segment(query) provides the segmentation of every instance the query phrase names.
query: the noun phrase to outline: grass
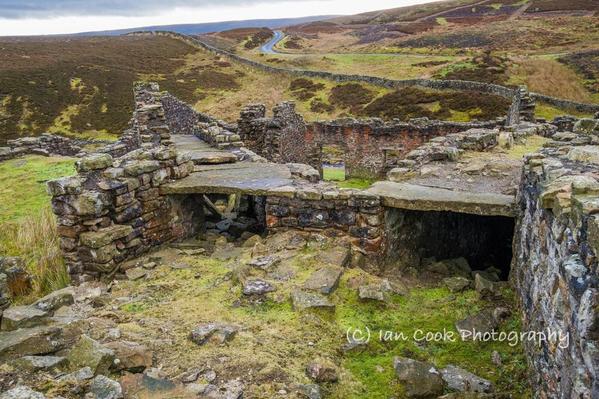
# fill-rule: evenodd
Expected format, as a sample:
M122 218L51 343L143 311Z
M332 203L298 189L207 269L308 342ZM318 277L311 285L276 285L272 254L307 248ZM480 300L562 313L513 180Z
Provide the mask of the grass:
M393 295L388 304L360 301L357 292L357 282L373 278L359 269L346 269L337 290L330 296L337 308L330 312L313 311L297 312L291 308L289 293L319 267L319 251L306 247L284 265L295 275L290 281L276 281L277 290L260 302L249 301L240 294L240 278L262 273L242 265L250 257L248 248L238 262L221 261L205 257L182 257L183 262L190 264L190 269L172 271L168 265L176 259L161 251L165 264L154 270L148 281L125 281L113 289L112 296L137 298L117 311L128 322L118 325L124 334L135 334L143 344L167 337L171 345L156 346L156 355L163 366L163 371L172 377L198 364L209 364L222 379L230 379L245 375L247 397L275 397L278 391L291 383L309 383L305 373L305 365L316 357L330 358L341 367L340 380L337 384L322 384L324 397L336 399L349 399L403 397L392 368L393 357L401 355L429 361L440 367L455 364L493 381L499 392L505 392L519 398L530 398L526 385L526 361L520 345L512 347L505 343L433 342L417 345L414 340L382 342L374 337L363 351L344 353L338 349L344 344L347 328L369 328L375 334L380 329L401 332L411 337L415 330L431 331L454 330L454 322L488 305L478 300L474 291L452 294L445 288L414 288L405 297ZM216 321L233 323L243 327L233 340L222 346L210 345L198 346L191 343L187 337L191 328L200 323ZM496 350L502 355L503 366L496 366L491 363L491 353ZM519 331L518 317L515 313L504 328ZM504 292L508 304L512 302L511 291Z
M22 218L48 206L50 198L46 192L45 183L49 180L75 174L74 162L73 158L57 157L27 156L27 157L6 161L0 163L0 223L11 222L17 222Z
M351 178L346 180L338 182L337 185L342 188L360 189L364 189L368 188L376 181L375 179L367 178Z
M55 217L48 205L39 210L31 211L28 215L21 218L18 223L0 223L0 253L4 256L16 256L21 258L25 261L27 270L32 277L32 291L23 297L13 298L16 303L28 303L55 290L62 288L69 284L69 277L62 256L59 244L59 239Z
M33 277L33 291L24 298L17 298L16 302L28 302L36 298L67 285L69 280L59 247L59 241L55 217L50 209L49 197L45 189L45 181L74 174L74 160L70 158L54 157L29 156L0 163L0 256L18 256L25 260L28 270Z
M323 180L330 181L344 181L346 176L344 168L324 167L323 168Z
M569 109L565 110L540 102L536 104L535 111L535 116L538 118L542 118L548 121L550 121L559 116L569 115L577 117L592 117L593 115L588 113L584 113L577 111Z
M547 95L576 101L589 103L593 102L592 96L585 86L583 78L567 66L559 62L553 57L536 57L532 58L520 59L509 69L509 74L510 78L508 83L514 85L527 85L530 91L541 93Z

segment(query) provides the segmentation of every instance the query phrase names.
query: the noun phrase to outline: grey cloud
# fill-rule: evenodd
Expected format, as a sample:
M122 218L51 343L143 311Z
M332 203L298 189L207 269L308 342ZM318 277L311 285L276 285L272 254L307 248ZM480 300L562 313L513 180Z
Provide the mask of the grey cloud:
M98 0L92 1L70 0L0 0L0 18L18 19L23 18L49 18L59 16L99 15L106 16L144 16L181 6L198 8L204 6L231 6L253 4L265 1L263 0L178 0L170 1L148 0Z

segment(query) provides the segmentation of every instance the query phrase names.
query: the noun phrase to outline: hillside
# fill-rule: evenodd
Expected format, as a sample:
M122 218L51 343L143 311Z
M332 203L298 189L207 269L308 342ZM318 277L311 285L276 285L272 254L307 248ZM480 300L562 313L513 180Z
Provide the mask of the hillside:
M86 32L78 33L82 36L102 36L106 35L113 36L125 34L138 31L154 31L158 30L169 31L185 34L199 34L211 32L217 32L234 29L243 28L265 27L270 28L277 28L291 25L323 20L335 17L331 15L322 15L318 16L313 16L294 18L261 19L234 21L228 21L207 23L189 24L163 25L139 27L124 29L100 31Z
M0 65L0 142L15 137L49 132L78 137L101 139L114 139L126 128L132 111L132 84L138 80L157 80L163 89L169 91L200 110L232 122L238 118L240 109L247 104L256 102L265 103L269 109L281 101L291 100L296 102L298 110L309 120L326 119L342 116L367 116L408 118L422 116L465 121L475 118L493 118L504 114L509 104L505 100L485 95L478 100L465 98L458 93L425 91L411 89L398 93L391 90L363 83L340 84L322 79L298 79L278 74L271 74L241 65L191 46L179 40L164 37L120 36L121 37L0 39L0 57L11 61Z

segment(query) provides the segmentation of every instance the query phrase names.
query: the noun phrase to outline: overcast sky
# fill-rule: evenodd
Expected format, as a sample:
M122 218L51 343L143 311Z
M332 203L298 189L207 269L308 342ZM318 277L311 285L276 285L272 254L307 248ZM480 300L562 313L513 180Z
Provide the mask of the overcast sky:
M72 0L0 0L0 36L11 35L27 35L69 33L160 25L271 18L284 18L317 15L349 14L430 2L431 0L248 0L173 0L169 1L149 0L95 0L90 1Z

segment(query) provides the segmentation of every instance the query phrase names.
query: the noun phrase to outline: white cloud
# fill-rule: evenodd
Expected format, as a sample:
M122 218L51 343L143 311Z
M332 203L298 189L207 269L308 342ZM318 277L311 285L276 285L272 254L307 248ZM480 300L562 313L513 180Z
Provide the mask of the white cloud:
M246 3L236 6L209 6L190 8L174 8L158 12L154 15L146 16L114 16L96 15L14 19L0 18L0 36L21 35L37 35L71 33L90 31L120 29L156 25L165 25L187 23L196 23L254 19L304 17L302 16L343 14L348 15L363 12L429 2L431 0L377 0L361 1L327 0L309 0L304 2L291 1L267 2L250 4Z

